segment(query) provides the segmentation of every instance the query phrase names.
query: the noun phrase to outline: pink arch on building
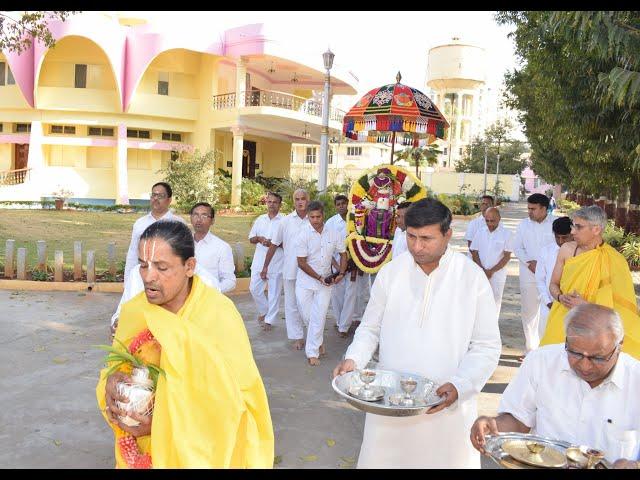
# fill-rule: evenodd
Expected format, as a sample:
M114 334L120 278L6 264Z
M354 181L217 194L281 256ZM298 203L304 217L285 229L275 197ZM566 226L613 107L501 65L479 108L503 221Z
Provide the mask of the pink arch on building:
M25 99L31 107L34 107L34 64L33 60L34 50L33 44L30 47L19 54L15 52L3 51L16 82Z

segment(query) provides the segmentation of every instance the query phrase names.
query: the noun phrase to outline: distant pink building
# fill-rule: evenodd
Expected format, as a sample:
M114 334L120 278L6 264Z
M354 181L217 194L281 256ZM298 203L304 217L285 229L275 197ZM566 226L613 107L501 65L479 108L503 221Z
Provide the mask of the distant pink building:
M554 185L548 184L531 169L530 166L527 166L520 175L524 182L525 189L527 194L540 193L544 194L548 191L554 189Z

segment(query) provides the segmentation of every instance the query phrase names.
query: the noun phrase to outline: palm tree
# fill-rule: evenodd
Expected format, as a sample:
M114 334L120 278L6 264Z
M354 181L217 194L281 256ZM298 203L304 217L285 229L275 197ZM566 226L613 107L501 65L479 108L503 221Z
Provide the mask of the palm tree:
M398 160L404 160L408 161L409 165L415 166L416 172L416 177L421 178L419 168L425 164L432 166L437 163L437 155L441 154L442 152L437 145L432 144L425 147L409 147L395 153Z

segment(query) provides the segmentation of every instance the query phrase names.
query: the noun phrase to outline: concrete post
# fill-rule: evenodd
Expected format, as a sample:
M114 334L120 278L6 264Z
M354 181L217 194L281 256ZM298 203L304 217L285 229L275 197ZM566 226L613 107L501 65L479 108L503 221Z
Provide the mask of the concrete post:
M241 187L242 175L243 153L244 129L240 127L232 127L233 139L233 150L232 173L231 206L237 206L241 205Z
M26 280L26 248L17 248L17 280Z
M82 241L74 241L74 263L73 280L78 281L82 279Z
M245 256L244 245L240 242L236 242L234 246L234 252L235 268L236 274L240 272L245 270L246 266L245 265Z
M14 274L15 254L15 240L11 239L6 239L5 260L5 277L12 279Z
M55 250L55 258L54 277L54 281L59 282L63 282L63 251L59 250Z
M43 240L38 240L37 243L37 269L41 271L46 271L46 242Z
M108 245L108 256L109 272L111 276L115 277L116 271L115 250L115 242L110 242Z
M87 284L91 284L95 283L95 251L87 251Z

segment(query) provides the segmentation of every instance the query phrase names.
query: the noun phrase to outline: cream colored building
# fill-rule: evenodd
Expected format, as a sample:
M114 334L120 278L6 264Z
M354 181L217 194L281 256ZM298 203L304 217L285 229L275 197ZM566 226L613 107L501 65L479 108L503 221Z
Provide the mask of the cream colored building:
M268 176L288 176L292 144L302 141L320 142L322 104L313 99L314 92L321 91L325 80L321 51L316 58L303 58L294 44L261 24L238 26L214 24L208 30L157 26L141 18L132 19L93 11L69 17L66 22L50 22L49 27L57 43L51 50L38 43L21 54L0 51L0 200L39 200L62 188L73 191L72 199L86 203L123 204L148 201L151 185L163 177L159 171L182 151L217 149L223 153L217 166L232 173L232 204L240 204L241 177L253 177L259 171ZM353 95L357 92L353 75L335 67L331 70L333 95ZM332 132L341 131L343 112L331 108L329 126Z

